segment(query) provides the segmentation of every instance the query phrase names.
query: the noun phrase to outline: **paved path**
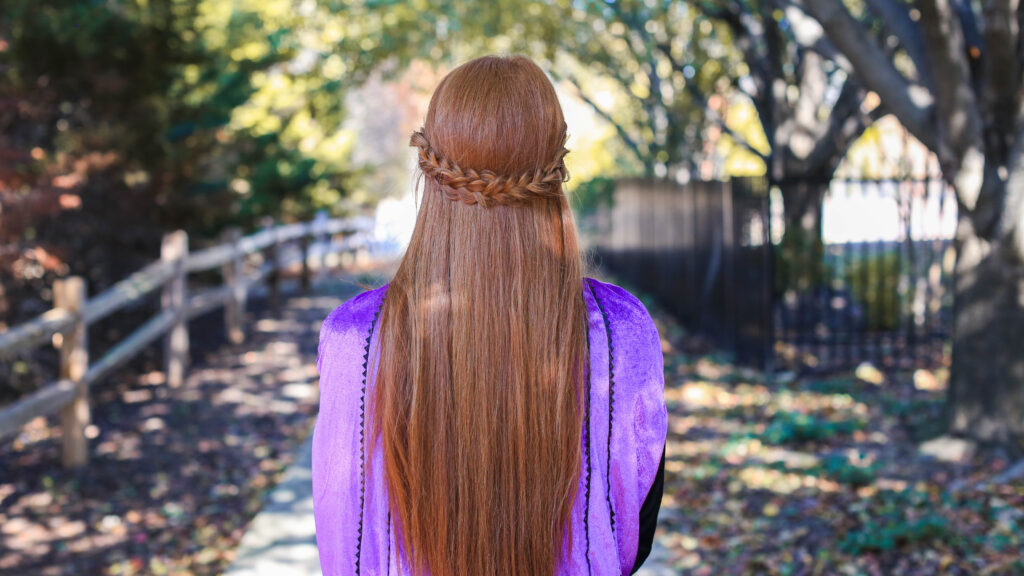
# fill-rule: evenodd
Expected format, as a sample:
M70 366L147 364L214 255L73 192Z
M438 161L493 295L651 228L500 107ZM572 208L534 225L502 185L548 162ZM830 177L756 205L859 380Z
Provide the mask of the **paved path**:
M317 576L321 575L315 537L311 477L311 437L305 440L295 455L293 463L267 498L264 507L251 522L239 544L233 564L224 572L224 576ZM317 311L321 318L335 306L365 289L364 284L377 285L383 280L376 274L338 276L315 283L314 295L290 300L289 308L307 308Z
M271 494L265 507L256 517L243 537L238 550L235 563L225 572L225 576L307 576L320 575L319 561L315 540L310 466L311 462L311 443L308 439L302 447L294 465L286 472L281 481Z
M636 574L636 576L674 576L679 573L673 570L667 563L669 559L669 551L661 541L661 536L657 535L651 553L644 565Z

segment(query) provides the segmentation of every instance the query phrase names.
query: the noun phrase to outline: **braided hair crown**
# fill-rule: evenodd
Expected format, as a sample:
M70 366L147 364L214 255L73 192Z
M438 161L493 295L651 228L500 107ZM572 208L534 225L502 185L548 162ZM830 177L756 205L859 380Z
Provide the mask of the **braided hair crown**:
M540 198L554 198L563 195L561 184L569 180L569 175L564 163L564 158L568 152L564 145L564 134L562 146L548 164L535 170L512 175L501 175L489 170L476 170L470 167L463 167L445 157L433 148L423 129L413 132L409 145L418 149L418 164L423 174L437 183L446 198L466 204L486 207L523 203Z

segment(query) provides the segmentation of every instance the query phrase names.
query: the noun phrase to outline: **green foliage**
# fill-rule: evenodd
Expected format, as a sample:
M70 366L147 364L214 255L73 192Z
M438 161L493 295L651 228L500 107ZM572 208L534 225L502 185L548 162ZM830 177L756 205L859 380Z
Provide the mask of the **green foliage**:
M813 414L783 411L777 413L760 438L767 443L778 445L807 443L828 441L840 435L847 435L863 427L863 423L856 420L831 420Z
M289 0L114 0L107 2L60 0L42 6L28 0L9 0L0 14L0 38L6 38L10 48L0 53L7 97L30 98L47 120L40 127L45 134L26 145L42 148L49 159L82 157L98 151L117 154L111 184L127 180L138 194L159 205L164 227L185 226L207 232L231 221L251 224L262 215L307 216L318 208L333 207L351 187L352 171L347 160L352 138L341 130L345 86L362 78L354 72L349 77L334 40L343 32L343 19L323 2L304 3L300 10ZM117 185L107 185L112 201L116 200Z
M789 291L807 292L826 284L827 272L823 263L824 253L824 244L819 230L808 230L796 225L787 225L781 243L774 247L775 269L774 278L776 291L781 293Z
M896 546L908 545L942 538L947 535L948 522L942 517L934 513L930 513L913 520L902 519L891 521L880 521L870 522L859 530L853 531L844 538L840 545L843 550L853 554L893 550Z
M845 248L851 252L839 257L826 256L826 248L820 237L820 233L787 227L783 240L775 249L775 289L780 292L793 291L806 294L832 287L849 293L853 300L864 312L864 327L869 330L892 330L898 328L904 316L901 307L899 284L903 271L898 250L873 250L865 255L855 248Z
M635 0L554 0L545 2L452 0L429 3L422 0L405 3L371 0L353 2L347 11L363 34L358 40L358 68L381 62L396 63L395 70L414 57L438 61L447 56L457 62L488 52L521 52L535 58L556 80L567 82L603 118L613 125L619 140L637 168L649 174L679 166L694 166L703 149L708 117L704 98L727 87L730 77L744 74L743 56L722 38L728 38L728 25L682 2L646 2Z
M832 272L838 276L841 275L844 285L848 287L856 301L862 304L865 311L867 328L873 330L892 330L898 328L901 318L899 290L899 282L902 271L900 267L900 256L897 250L888 250L884 252L875 252L865 255L856 254L840 273Z
M875 481L878 473L879 465L875 463L864 465L853 463L845 456L838 454L832 454L823 458L817 469L819 474L841 483L856 487L870 485Z
M839 394L849 394L858 388L859 383L855 378L848 376L837 376L819 380L810 380L803 386L806 390L826 395Z
M908 399L898 398L887 399L884 403L885 411L897 419L902 425L912 440L916 442L921 442L941 435L947 431L947 422L944 416L946 406L945 399L940 396L928 396L930 397Z
M927 495L913 490L906 490L901 492L883 492L878 496L873 508L873 515L857 529L849 531L840 543L840 548L850 554L859 554L889 551L901 546L911 546L948 538L950 534L949 523L943 516L929 509ZM919 511L918 507L927 509Z
M600 206L612 207L614 200L615 180L611 178L598 176L578 185L572 195L573 207L580 216L592 215Z

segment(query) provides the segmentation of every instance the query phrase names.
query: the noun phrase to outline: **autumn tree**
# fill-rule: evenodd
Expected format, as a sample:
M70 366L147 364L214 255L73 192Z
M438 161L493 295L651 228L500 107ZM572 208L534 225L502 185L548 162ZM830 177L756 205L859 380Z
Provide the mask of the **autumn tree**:
M1021 89L1024 48L1021 23L1024 16L1019 3L990 0L974 3L941 0L920 0L912 4L896 0L867 0L855 11L839 0L797 0L793 5L818 21L839 53L844 65L861 84L877 93L884 104L912 134L937 154L945 178L956 188L959 216L955 243L957 250L952 372L948 406L953 431L981 440L1003 442L1024 437L1024 260L1024 100ZM905 48L896 52L887 48L895 43Z
M553 77L574 87L577 95L614 128L625 153L647 175L674 177L681 168L694 174L711 126L734 148L759 161L784 194L788 242L805 243L819 237L821 201L828 182L850 145L887 108L863 106L866 89L837 58L838 53L817 22L802 12L772 0L675 1L655 2L640 0L572 0L468 2L460 0L403 2L356 1L347 9L350 24L361 29L360 51L346 51L367 67L375 61L395 64L414 57L437 60L489 51L520 51L538 59ZM756 109L760 130L742 130L729 123L715 102L736 97L747 98ZM600 98L609 92L617 96L611 100Z
M341 207L357 173L349 161L353 137L342 129L346 87L362 79L338 53L344 18L327 1L295 3L290 0L112 0L103 2L4 0L0 9L0 204L0 323L10 323L42 310L54 276L83 274L95 292L149 262L159 253L160 234L170 229L185 227L198 239L213 236L227 223L253 226L264 215L301 219L317 209Z
M775 0L731 0L723 3L694 2L705 14L726 24L738 49L742 52L749 74L734 79L734 85L754 103L762 125L770 140L771 152L765 159L769 178L780 185L784 197L787 234L795 229L820 240L821 203L829 181L852 143L876 120L888 112L886 106L865 106L866 89L843 63L836 49L815 21L786 3Z

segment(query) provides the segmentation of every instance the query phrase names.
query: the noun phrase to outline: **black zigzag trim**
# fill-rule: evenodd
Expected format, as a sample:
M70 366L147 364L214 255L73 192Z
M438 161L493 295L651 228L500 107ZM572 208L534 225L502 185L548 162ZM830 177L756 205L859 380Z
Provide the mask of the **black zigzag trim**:
M612 457L611 453L614 412L615 383L614 372L614 346L609 319L603 304L596 294L591 290L593 296L600 310L605 328L608 347L608 364L609 384L608 425L607 448L606 495L609 512L612 533L615 534L615 512L611 502L611 487L610 483L611 475L610 465Z
M360 509L357 542L357 548L355 558L355 574L361 574L361 546L362 542L365 496L365 405L370 344L382 305L379 305L372 320L366 340L364 351L362 373L362 381L360 403L360 418L359 422L360 430Z
M587 467L585 479L585 502L584 529L586 545L586 558L588 574L591 574L590 549L590 534L589 530L590 508L591 479L592 475L591 450L590 409L591 411L591 387L592 371L589 365L589 317L586 323L586 332L588 343L588 364L585 391L585 408L584 433L586 448L586 463Z
M390 575L390 569L391 565L390 561L391 539L391 516L389 508L387 518L387 532L386 536L387 546L387 553L386 557L387 567L387 574Z

